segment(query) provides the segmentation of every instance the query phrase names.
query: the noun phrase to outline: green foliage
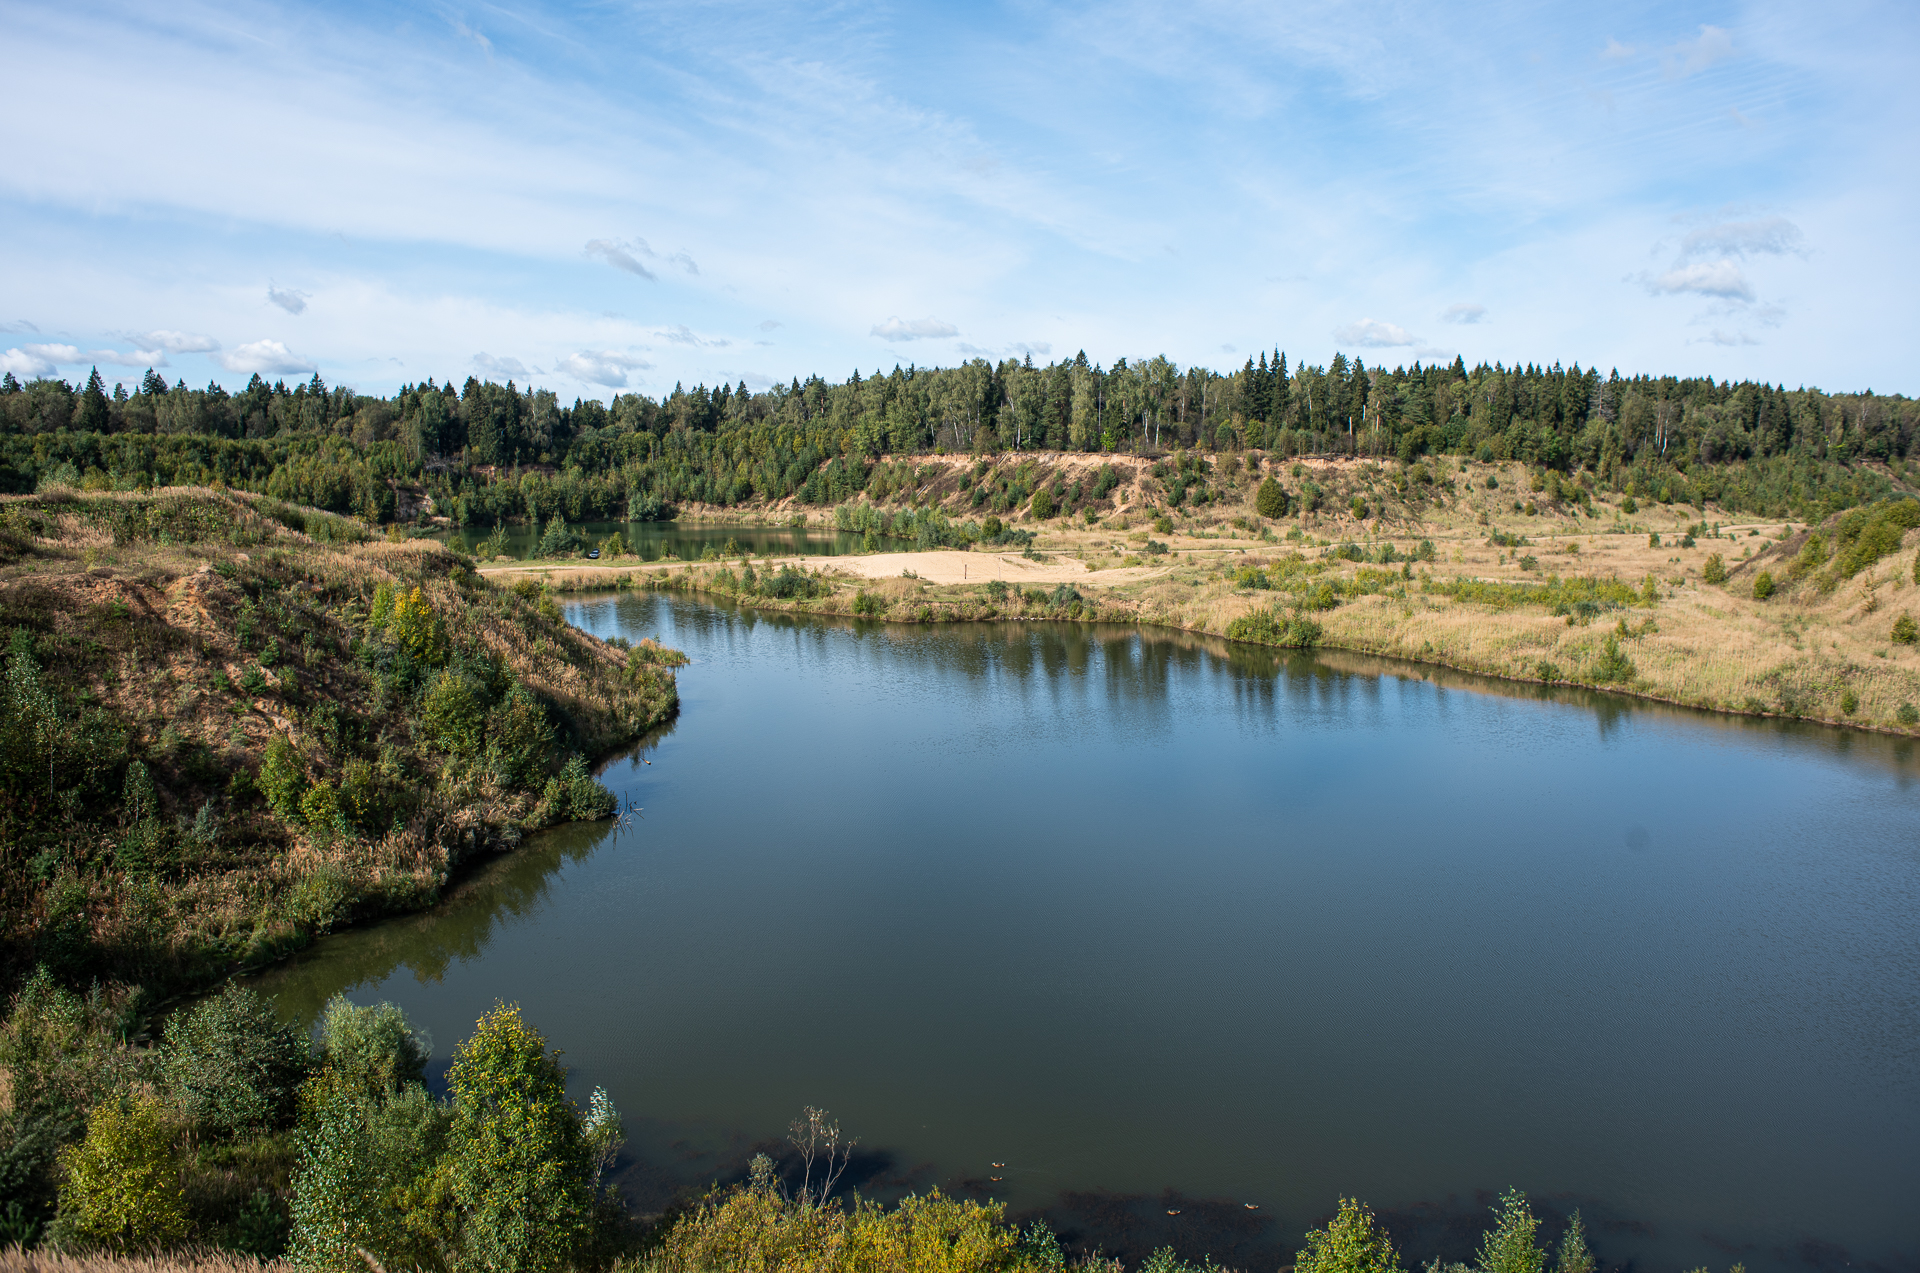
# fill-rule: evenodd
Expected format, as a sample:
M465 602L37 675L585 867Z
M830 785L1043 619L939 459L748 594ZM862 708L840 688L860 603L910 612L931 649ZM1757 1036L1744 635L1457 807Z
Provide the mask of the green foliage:
M1286 516L1288 509L1288 498L1286 493L1277 481L1268 476L1257 489L1255 500L1255 509L1261 516L1271 519L1276 519Z
M447 1154L439 1166L458 1224L459 1263L481 1269L562 1270L591 1234L593 1151L583 1134L579 1113L565 1098L565 1071L538 1032L525 1024L517 1008L502 1006L482 1018L475 1033L456 1053L447 1076L454 1101Z
M318 1063L355 1091L377 1096L421 1081L431 1049L430 1040L411 1026L400 1007L386 1002L364 1007L354 1005L339 993L328 1000L321 1016Z
M1570 1219L1568 1227L1559 1244L1555 1266L1555 1273L1595 1273L1597 1264L1585 1241L1585 1232L1580 1213L1576 1208Z
M148 1249L180 1239L186 1231L187 1217L172 1129L166 1121L164 1107L152 1096L130 1095L122 1099L102 1101L89 1114L84 1142L61 1151L59 1158L65 1177L60 1190L60 1216L64 1230L85 1241L125 1249Z
M1910 498L1898 498L1851 510L1841 517L1834 531L1837 550L1833 568L1840 577L1849 578L1898 549L1905 532L1920 525L1920 502Z
M1324 637L1322 626L1316 621L1298 615L1286 616L1272 608L1256 608L1230 622L1225 633L1230 640L1287 648L1314 648Z
M393 1267L442 1268L445 1235L432 1204L431 1176L444 1154L450 1115L415 1081L390 1089L370 1090L360 1079L330 1067L318 1073L302 1093L302 1116L295 1138L291 1259L297 1267L330 1273L361 1273L367 1266L358 1253L362 1248Z
M1752 595L1757 600L1766 600L1774 594L1775 584L1772 574L1768 571L1763 570L1757 573L1752 586Z
M1053 518L1055 511L1055 502L1052 494L1049 490L1043 489L1034 494L1030 505L1033 515L1037 518L1043 520Z
M1904 702L1899 705L1896 714L1896 719L1901 725L1912 726L1920 723L1920 708L1909 702Z
M1310 1231L1306 1236L1307 1246L1296 1256L1295 1273L1399 1273L1400 1265L1387 1233L1364 1204L1352 1199L1342 1198L1336 1216L1324 1227Z
M1502 1194L1494 1210L1498 1218L1494 1229L1484 1235L1476 1265L1477 1273L1542 1273L1547 1254L1535 1245L1534 1237L1538 1224L1523 1194L1517 1189L1510 1189Z
M160 1050L160 1071L173 1102L194 1127L217 1139L283 1128L292 1123L296 1090L312 1065L305 1033L280 1019L269 1002L252 991L231 984L215 996L168 1020Z
M1843 691L1838 704L1843 714L1851 716L1858 710L1859 700L1857 693L1850 687Z
M1904 613L1893 623L1891 631L1891 639L1895 644L1914 645L1920 638L1920 629L1916 628L1915 620L1908 614Z
M1592 668L1593 679L1600 684L1631 680L1635 667L1619 645L1617 636L1610 634L1605 639L1601 651Z
M582 757L575 755L568 760L558 775L548 780L542 795L543 821L595 821L611 816L617 808L617 800L608 789L596 780L588 770Z
M1702 577L1704 582L1711 585L1720 585L1725 583L1728 577L1728 572L1721 554L1716 552L1708 555L1703 564Z
M301 802L309 785L305 759L285 735L275 734L269 741L264 752L257 781L259 788L276 814L289 822L300 817Z

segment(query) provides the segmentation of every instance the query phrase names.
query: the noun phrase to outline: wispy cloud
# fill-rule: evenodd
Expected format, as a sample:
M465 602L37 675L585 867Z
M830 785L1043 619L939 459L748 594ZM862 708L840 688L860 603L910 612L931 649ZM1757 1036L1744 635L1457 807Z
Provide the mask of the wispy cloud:
M1417 344L1420 339L1398 325L1369 318L1363 318L1357 322L1348 324L1337 329L1333 333L1336 340L1343 343L1365 347L1403 347Z
M1699 338L1700 342L1725 347L1757 346L1762 343L1744 331L1729 332L1716 328L1711 330L1704 337Z
M306 309L311 296L306 292L290 289L279 289L270 284L266 294L270 303L293 315L301 315Z
M639 254L650 258L656 256L644 239L627 240L607 239L592 239L585 244L584 251L588 256L600 259L615 268L650 281L657 281L657 276L638 259Z
M238 346L231 351L213 354L214 360L230 372L245 374L277 374L310 373L318 370L317 364L292 352L280 340L262 339Z
M482 351L473 356L471 361L474 368L486 375L525 380L532 374L527 366L518 359L510 357L496 357Z
M783 327L785 325L777 320L768 319L757 324L757 330L766 333L770 333Z
M1452 324L1465 325L1477 324L1483 320L1487 312L1483 305L1472 303L1455 303L1447 307L1440 315L1441 321Z
M0 322L0 332L13 333L30 333L37 334L40 329L30 321L22 319L9 322Z
M1692 293L1704 296L1749 301L1754 299L1753 289L1737 264L1729 258L1708 262L1696 262L1678 266L1646 280L1648 290L1656 294Z
M1692 259L1705 255L1732 256L1802 254L1804 236L1798 225L1778 215L1747 221L1718 222L1690 231L1680 243L1681 259Z
M950 338L959 335L959 329L949 322L936 318L904 320L894 316L884 322L874 324L870 331L870 335L889 341L909 341L917 339Z
M650 369L653 364L638 356L613 350L582 351L560 360L556 367L558 373L585 383L611 388L625 388L628 383L628 374L633 371Z
M140 333L132 332L119 333L120 337L147 349L155 349L178 354L212 352L221 348L220 343L212 336L162 329Z
M1717 62L1735 55L1734 41L1731 33L1723 28L1703 24L1697 37L1677 42L1664 49L1662 55L1662 73L1669 79L1683 78L1703 70Z

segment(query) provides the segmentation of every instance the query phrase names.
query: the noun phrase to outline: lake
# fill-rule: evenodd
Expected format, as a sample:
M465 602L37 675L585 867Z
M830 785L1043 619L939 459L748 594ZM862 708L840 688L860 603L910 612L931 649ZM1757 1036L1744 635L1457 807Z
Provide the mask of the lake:
M331 937L261 981L307 1019L332 992L399 1003L435 1036L438 1066L495 999L518 1001L570 1063L578 1097L603 1084L628 1118L620 1182L643 1210L743 1167L808 1104L830 1109L862 1147L848 1180L883 1198L936 1185L1046 1215L1080 1244L1137 1257L1162 1244L1245 1268L1277 1268L1344 1194L1369 1200L1410 1258L1471 1258L1495 1190L1520 1185L1551 1220L1580 1207L1602 1261L1642 1269L1913 1269L1920 1246L1920 793L1910 741L1500 683L1338 654L1288 657L1173 633L1057 623L913 627L759 614L656 593L569 603L569 619L598 635L653 636L689 652L678 722L602 775L644 811L627 826L565 827L475 872L437 911Z

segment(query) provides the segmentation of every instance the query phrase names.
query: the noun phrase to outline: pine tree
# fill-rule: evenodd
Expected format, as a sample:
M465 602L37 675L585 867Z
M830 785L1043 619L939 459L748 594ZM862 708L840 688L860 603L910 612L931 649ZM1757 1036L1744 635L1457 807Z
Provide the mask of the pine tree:
M103 380L96 366L92 370L74 415L74 429L80 432L105 432L108 426L110 412Z

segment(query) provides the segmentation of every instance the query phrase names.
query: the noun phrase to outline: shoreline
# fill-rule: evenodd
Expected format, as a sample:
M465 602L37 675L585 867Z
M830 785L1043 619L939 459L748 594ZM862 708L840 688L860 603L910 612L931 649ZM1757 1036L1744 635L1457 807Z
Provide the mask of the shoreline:
M1191 624L1141 614L1126 606L1094 604L1077 615L1030 611L973 613L963 611L954 599L931 594L928 616L860 613L841 592L816 600L792 600L743 593L712 578L713 574L741 563L730 561L722 563L656 562L631 565L525 563L479 568L485 577L560 577L570 585L555 590L571 593L635 591L635 580L650 591L682 591L772 613L805 614L915 626L952 623L1031 621L1122 624L1140 631L1155 629L1209 637L1235 645L1279 653L1333 651L1541 689L1575 689L1729 717L1776 721L1794 721L1897 738L1920 737L1920 728L1831 715L1752 710L1740 705L1684 697L1634 685L1564 677L1552 679L1517 674L1513 671L1343 639L1331 632L1311 646L1282 646L1228 636L1227 625ZM831 573L842 574L839 563L887 558L929 557L934 553L882 554L832 559ZM801 566L818 558L763 558L765 567ZM1166 568L1134 569L1129 574L1165 574ZM866 581L891 578L877 572L860 574ZM976 586L987 581L977 580L955 586ZM1101 586L1108 581L1087 580L1090 586Z

